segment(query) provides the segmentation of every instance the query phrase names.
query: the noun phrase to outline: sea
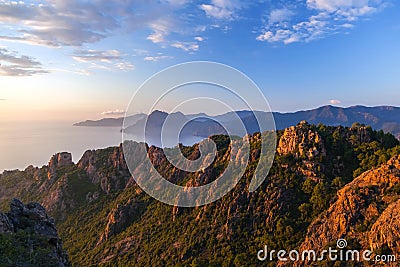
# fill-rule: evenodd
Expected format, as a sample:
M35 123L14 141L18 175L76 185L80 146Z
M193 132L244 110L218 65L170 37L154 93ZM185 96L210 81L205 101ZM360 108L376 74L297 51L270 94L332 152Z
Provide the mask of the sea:
M122 135L120 131L120 127L82 127L72 126L73 122L2 122L0 126L0 174L5 170L13 170L17 169L24 170L27 166L31 165L40 167L47 164L52 155L58 152L68 152L72 153L73 161L77 162L86 150L104 148L112 146L118 146L122 140Z
M24 170L27 166L31 165L39 167L47 165L51 156L59 152L70 152L75 163L79 161L85 151L90 150L118 146L122 141L121 127L90 127L72 126L74 122L0 122L0 175L5 170ZM199 142L204 138L196 137L187 137L179 140L179 142L189 146ZM129 140L139 141L144 139L130 135ZM170 147L174 146L178 143L173 141L165 146ZM152 145L161 146L157 142Z

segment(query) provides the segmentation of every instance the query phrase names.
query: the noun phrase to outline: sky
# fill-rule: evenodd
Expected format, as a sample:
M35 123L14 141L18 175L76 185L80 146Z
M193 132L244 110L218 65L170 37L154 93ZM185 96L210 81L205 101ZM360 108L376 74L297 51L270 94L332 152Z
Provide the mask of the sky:
M75 121L122 116L133 94L144 81L157 72L176 64L193 61L212 61L229 65L244 73L259 86L274 111L287 112L318 107L323 105L348 106L360 104L369 106L386 105L400 106L400 2L393 0L227 0L154 0L56 0L12 1L0 0L0 121L17 121L56 120ZM143 111L138 104L137 112Z

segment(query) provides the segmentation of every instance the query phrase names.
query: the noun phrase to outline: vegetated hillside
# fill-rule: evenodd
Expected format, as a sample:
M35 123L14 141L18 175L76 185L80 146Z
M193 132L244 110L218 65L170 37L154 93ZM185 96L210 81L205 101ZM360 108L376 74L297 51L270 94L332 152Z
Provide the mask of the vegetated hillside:
M257 252L267 244L271 250L305 248L315 245L319 248L336 241L337 237L349 237L355 246L394 253L400 251L397 242L400 237L396 227L399 217L393 217L390 226L383 223L397 206L400 168L397 158L400 154L399 142L393 136L358 124L351 128L314 125L302 122L297 125L278 132L277 154L269 175L260 188L251 194L247 190L257 163L260 152L260 133L250 136L251 149L250 162L242 179L232 191L216 202L198 208L180 208L167 205L154 200L139 188L129 173L123 155L121 146L98 150L87 151L77 164L73 164L66 153L54 155L48 166L41 168L28 167L25 171L4 172L0 177L1 200L3 205L16 195L25 200L33 200L41 202L57 220L60 234L74 266L188 266L258 266ZM174 169L165 157L163 150L152 146L148 148L148 154L159 172L167 179L175 183L196 186L210 182L220 174L226 166L230 151L228 136L213 136L219 152L211 167L194 174ZM180 148L189 159L195 159L199 156L198 145ZM345 228L331 229L344 212ZM356 209L344 200L357 199ZM273 262L264 262L265 265L276 266ZM139 168L134 175L142 175ZM367 233L371 233L371 239L366 239ZM354 212L347 217L347 210Z

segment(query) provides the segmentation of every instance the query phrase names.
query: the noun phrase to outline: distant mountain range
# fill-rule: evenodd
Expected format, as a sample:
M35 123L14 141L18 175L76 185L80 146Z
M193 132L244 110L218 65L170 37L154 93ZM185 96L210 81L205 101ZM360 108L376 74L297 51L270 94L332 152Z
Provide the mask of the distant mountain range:
M162 129L166 132L182 128L180 135L181 138L188 138L189 136L202 137L206 137L217 134L225 134L226 130L222 127L221 123L229 128L231 134L242 136L246 133L251 134L260 130L255 116L265 116L266 114L260 111L237 111L215 116L209 116L205 114L195 114L185 115L180 112L170 114L160 111L155 111L148 116L144 114L137 114L126 118L124 132L132 134L143 136L143 130L146 124L146 138L150 138L157 145L160 138L161 128L168 116L168 129ZM368 107L362 106L354 106L346 108L331 106L330 105L314 109L289 113L272 112L274 117L277 131L295 125L301 121L305 120L310 123L315 124L321 123L327 125L336 126L340 125L348 127L357 122L363 124L368 125L378 130L383 130L391 133L400 139L400 108L389 106ZM87 121L74 124L74 126L111 127L123 127L124 118L107 118L96 121ZM237 115L243 123L238 123Z
M122 127L124 119L124 117L121 117L117 118L105 118L98 120L88 120L81 122L79 122L72 125L74 126L95 127ZM137 122L137 121L147 117L147 115L142 113L138 114L137 114L127 117L127 121L131 124L133 124Z

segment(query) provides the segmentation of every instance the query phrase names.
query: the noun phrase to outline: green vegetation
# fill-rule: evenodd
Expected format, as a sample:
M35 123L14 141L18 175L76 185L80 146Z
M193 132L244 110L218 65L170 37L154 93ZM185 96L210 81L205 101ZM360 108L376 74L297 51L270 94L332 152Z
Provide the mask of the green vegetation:
M75 166L67 170L59 170L58 179L67 177L64 196L74 208L66 211L66 220L58 220L58 228L72 263L78 266L258 266L257 251L267 245L271 250L284 248L288 250L296 248L300 245L310 223L328 208L335 199L337 191L363 172L378 166L400 152L399 142L391 135L376 131L356 123L352 128L309 125L307 130L318 133L321 137L326 150L326 155L318 155L311 159L305 156L297 157L293 154L275 156L275 161L266 180L256 192L248 193L247 188L255 170L260 152L260 142L251 142L250 162L244 175L237 186L228 194L221 199L204 207L194 208L175 208L155 201L133 183L128 188L112 186L117 183L110 182L110 192L104 193L99 184L94 184L85 172ZM131 221L129 225L124 225L123 229L106 240L99 241L107 226L110 212L120 203L127 203L129 199L134 199L140 210ZM97 151L94 165L98 172L108 179L112 177L122 184L129 179L110 162L110 155L115 152L114 147ZM230 139L226 136L220 135L213 137L218 149L218 155L213 164L209 179L214 180L227 166L225 154L229 152ZM176 170L167 161L161 161L157 169L165 178L178 184L185 184L199 175ZM29 175L22 172L0 176L0 183L17 179L30 180ZM180 146L180 150L189 158L196 159L198 147ZM92 202L87 201L86 196L88 192L99 192L99 197ZM356 228L362 232L370 228L371 224L361 224ZM7 237L0 238L1 246L7 249ZM12 191L28 198L28 191ZM397 186L392 189L392 194L398 194L400 190ZM41 198L33 192L30 197ZM278 138L283 135L283 131L278 131Z
M37 266L50 267L57 266L57 259L51 258L52 252L50 245L45 238L37 235L30 234L25 231L19 231L14 234L0 234L0 266L22 266L31 267Z

